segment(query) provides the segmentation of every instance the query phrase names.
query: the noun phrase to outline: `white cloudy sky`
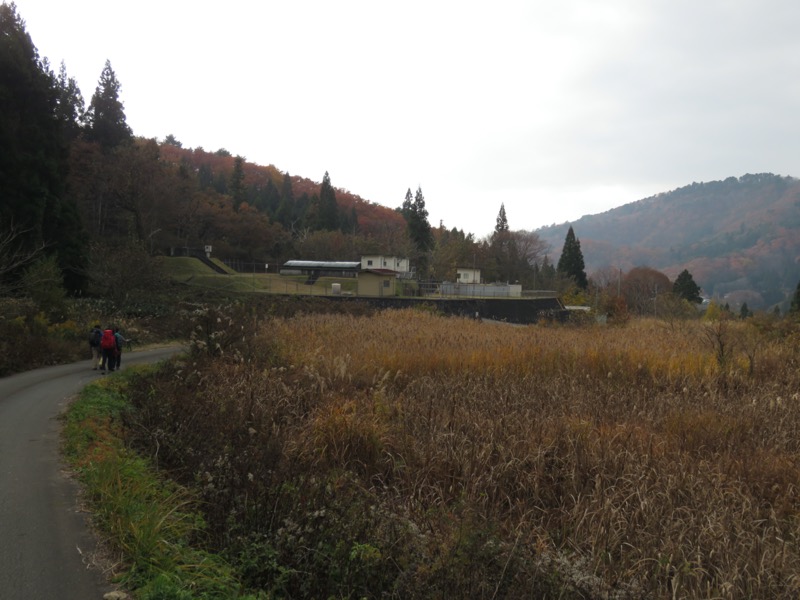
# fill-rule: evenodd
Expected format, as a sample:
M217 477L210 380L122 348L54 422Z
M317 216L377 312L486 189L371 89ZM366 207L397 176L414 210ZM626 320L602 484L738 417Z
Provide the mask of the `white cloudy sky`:
M327 170L334 185L390 207L400 206L407 189L423 188L431 223L461 228L480 237L491 232L501 203L505 204L511 229L528 229L573 220L687 184L759 172L800 176L800 3L796 0L581 0L475 1L229 0L222 2L175 0L120 2L105 0L15 0L37 49L57 67L63 60L89 102L107 58L118 76L128 122L136 135L162 139L171 132L185 147L224 148L251 161L319 181Z

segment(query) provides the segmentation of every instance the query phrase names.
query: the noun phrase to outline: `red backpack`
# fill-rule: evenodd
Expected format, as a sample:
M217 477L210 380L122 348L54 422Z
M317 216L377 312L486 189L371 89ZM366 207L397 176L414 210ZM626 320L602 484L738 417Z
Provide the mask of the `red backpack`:
M116 342L113 330L109 329L105 329L103 333L100 345L102 349L107 350L116 349Z

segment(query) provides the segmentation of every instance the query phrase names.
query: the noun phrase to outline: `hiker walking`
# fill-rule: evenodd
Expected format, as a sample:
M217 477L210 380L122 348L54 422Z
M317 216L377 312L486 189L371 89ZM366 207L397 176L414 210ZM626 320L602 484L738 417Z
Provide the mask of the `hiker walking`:
M108 366L108 371L113 372L116 366L116 339L114 333L114 331L110 328L103 330L100 344L102 355L100 368L104 375Z
M92 366L93 370L97 370L101 363L102 359L102 353L100 345L102 334L102 330L100 325L96 324L92 329L89 336L89 343L92 360Z
M120 332L117 326L114 330L114 334L116 346L115 364L116 370L120 369L121 361L122 349L124 344L130 342L130 340L125 338Z

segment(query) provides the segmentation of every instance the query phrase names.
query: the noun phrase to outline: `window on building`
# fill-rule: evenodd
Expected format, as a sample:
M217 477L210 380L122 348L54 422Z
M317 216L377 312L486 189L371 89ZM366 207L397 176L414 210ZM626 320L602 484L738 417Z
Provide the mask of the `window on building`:
M388 288L390 287L389 284L390 284L389 280L385 279L384 281L383 279L383 286L384 288Z
M371 266L373 265L373 261L370 259L368 259L367 262L367 266Z

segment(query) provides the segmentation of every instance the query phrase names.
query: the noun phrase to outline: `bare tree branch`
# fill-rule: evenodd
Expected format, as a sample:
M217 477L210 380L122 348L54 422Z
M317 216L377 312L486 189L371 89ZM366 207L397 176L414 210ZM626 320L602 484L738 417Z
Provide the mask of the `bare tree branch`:
M25 248L25 242L26 234L31 232L31 229L17 229L12 222L6 229L0 229L0 296L9 295L22 287L22 280L18 277L11 278L9 275L16 273L24 266L30 263L40 255L46 247L45 242L39 242L31 248Z

